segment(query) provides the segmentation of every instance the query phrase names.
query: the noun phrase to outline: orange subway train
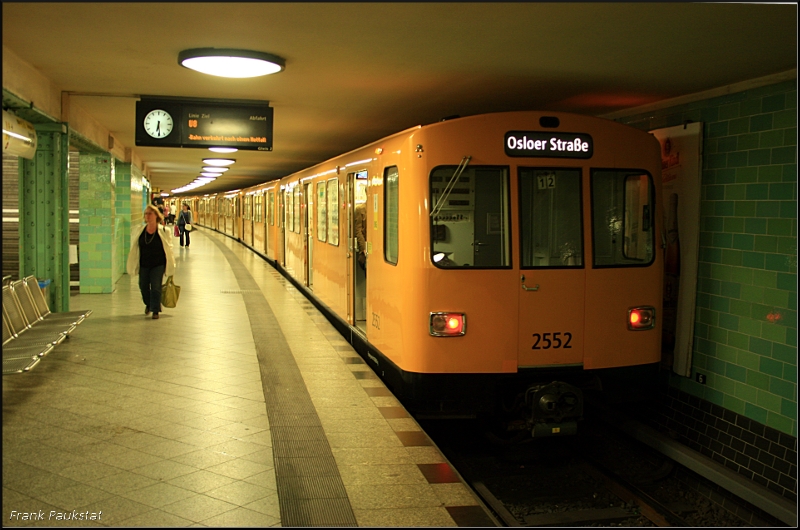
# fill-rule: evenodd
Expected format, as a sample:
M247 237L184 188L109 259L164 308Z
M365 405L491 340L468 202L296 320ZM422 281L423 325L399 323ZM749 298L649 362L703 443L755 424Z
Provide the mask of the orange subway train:
M507 428L539 436L574 433L583 412L585 390L635 385L657 370L661 357L661 316L664 261L660 147L653 135L609 120L570 114L525 111L468 116L408 129L278 180L217 196L190 198L197 223L234 237L273 263L326 314L409 410L424 416L505 418Z

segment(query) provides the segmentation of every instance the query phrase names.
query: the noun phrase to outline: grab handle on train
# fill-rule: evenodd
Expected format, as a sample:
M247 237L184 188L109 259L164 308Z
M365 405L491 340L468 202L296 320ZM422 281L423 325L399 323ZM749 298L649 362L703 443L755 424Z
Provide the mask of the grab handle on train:
M525 285L525 277L523 274L521 277L522 288L527 291L538 291L539 287L539 284L537 284L533 287L529 287Z

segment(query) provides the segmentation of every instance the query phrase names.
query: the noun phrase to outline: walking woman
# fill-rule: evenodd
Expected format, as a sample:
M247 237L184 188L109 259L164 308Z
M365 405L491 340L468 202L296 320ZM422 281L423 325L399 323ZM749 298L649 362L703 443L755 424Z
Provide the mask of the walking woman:
M134 229L131 240L131 246L127 262L127 272L132 276L139 273L139 285L145 307L145 315L152 313L152 319L158 319L161 308L161 295L163 275L172 276L175 270L175 262L169 235L162 226L163 216L156 206L148 205L144 212L145 224L140 228Z
M180 246L184 246L184 234L185 236L185 246L188 247L190 243L190 231L186 229L186 225L192 225L192 214L188 204L184 203L182 206L182 210L179 215L177 221L180 234Z

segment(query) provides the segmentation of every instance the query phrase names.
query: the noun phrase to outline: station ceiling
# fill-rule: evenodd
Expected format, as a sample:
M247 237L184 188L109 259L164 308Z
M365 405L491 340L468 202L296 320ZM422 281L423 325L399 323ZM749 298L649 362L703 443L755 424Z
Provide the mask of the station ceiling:
M517 110L549 110L601 115L795 69L797 65L797 4L663 3L73 3L3 2L3 45L38 70L126 146L132 148L146 165L153 186L167 191L190 183L198 174L207 150L135 146L135 95L267 100L274 109L273 152L238 151L232 171L194 193L227 191L284 176L408 127L435 122L446 116ZM276 75L247 79L229 79L209 76L181 67L176 60L180 50L207 47L249 49L284 57L287 68Z

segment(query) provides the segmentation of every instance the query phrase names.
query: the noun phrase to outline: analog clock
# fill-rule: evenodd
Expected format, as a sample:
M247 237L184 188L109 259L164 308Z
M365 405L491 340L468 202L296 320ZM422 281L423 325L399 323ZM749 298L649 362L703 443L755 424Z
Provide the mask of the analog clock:
M154 138L159 139L167 137L171 133L174 124L172 116L167 111L160 109L155 109L146 114L144 121L144 128L148 135Z

